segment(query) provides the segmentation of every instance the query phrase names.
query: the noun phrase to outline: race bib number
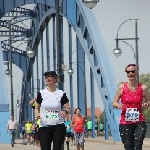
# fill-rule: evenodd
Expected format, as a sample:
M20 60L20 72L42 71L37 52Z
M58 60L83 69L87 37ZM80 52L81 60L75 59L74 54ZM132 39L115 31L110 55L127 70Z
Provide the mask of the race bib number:
M45 120L47 124L55 124L59 122L59 115L58 111L45 110Z
M71 129L70 128L69 124L68 126L67 124L67 130Z
M30 128L29 126L27 129L28 131L32 129Z
M25 127L22 127L22 130L25 130Z
M125 121L131 121L136 122L134 121L139 121L139 112L137 108L127 108L126 111L125 117Z

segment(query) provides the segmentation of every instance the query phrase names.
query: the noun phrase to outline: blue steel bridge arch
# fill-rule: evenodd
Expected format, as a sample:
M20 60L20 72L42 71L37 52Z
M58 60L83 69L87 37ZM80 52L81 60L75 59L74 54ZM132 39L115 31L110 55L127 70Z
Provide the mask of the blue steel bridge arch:
M91 73L91 85L93 85L93 76L94 76L98 85L105 108L106 115L108 122L110 126L111 132L115 141L119 141L120 137L118 127L118 123L120 112L112 108L112 102L114 94L116 90L116 84L112 69L103 40L100 33L99 28L97 24L94 16L91 11L84 6L80 0L64 0L62 3L62 8L61 15L65 17L68 20L69 28L73 27L76 33L77 44L77 62L85 60L84 55L85 52L90 63ZM48 22L54 16L55 12L55 0L44 0L46 1L40 0L11 0L11 4L9 0L0 0L1 5L0 8L0 17L4 16L8 12L14 8L23 5L31 3L38 4L38 8L35 13L36 14L33 19L31 30L32 42L33 47L37 52L37 46L39 43L42 34L44 30L47 26L46 22ZM83 107L84 103L82 99L86 99L83 95L84 80L85 81L81 74L82 74L81 70L77 66L77 76L80 76L78 83L78 105ZM33 67L34 59L25 59L24 61L28 61L27 70L27 88L29 88L31 84L29 80L33 74ZM72 50L71 45L72 41L69 39L69 61L73 61L71 56ZM44 5L48 7L44 10L42 5L41 6L39 4ZM84 71L85 66L81 64L81 67ZM94 99L94 95L91 93L91 99ZM48 68L50 67L50 63L48 61ZM37 80L38 78L38 69L37 72ZM63 48L62 50L62 57L63 55ZM33 76L31 80L34 80ZM63 44L61 42L61 47ZM42 67L42 72L44 71ZM93 104L92 108L95 106ZM69 31L69 35L71 34ZM37 55L36 53L36 57L38 57ZM38 23L38 27L37 24L35 24ZM48 49L47 52L48 55ZM34 87L34 85L31 86ZM63 63L63 58L62 61Z

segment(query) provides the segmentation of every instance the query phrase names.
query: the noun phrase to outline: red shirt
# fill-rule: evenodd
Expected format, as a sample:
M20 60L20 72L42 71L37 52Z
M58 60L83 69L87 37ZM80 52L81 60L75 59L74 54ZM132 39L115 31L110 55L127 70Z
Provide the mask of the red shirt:
M80 119L79 117L74 117L73 121L73 125L77 125L74 127L74 132L80 133L84 132L84 119L81 115Z
M121 103L125 105L123 106L121 115L120 124L132 124L145 121L145 118L142 112L142 108L143 94L142 84L140 83L138 83L138 86L136 90L134 91L129 91L131 90L127 87L127 83L124 83L124 86L122 92L121 99ZM139 121L127 121L125 120L126 116L126 109L129 108L137 108L137 109L139 112Z

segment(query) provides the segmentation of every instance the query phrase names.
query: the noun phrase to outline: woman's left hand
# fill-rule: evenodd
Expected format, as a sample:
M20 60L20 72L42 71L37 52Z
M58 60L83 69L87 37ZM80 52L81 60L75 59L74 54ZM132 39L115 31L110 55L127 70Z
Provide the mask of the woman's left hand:
M65 117L66 115L67 114L65 110L62 110L60 113L61 118L62 117Z
M142 106L142 108L148 109L149 105L148 103L143 103Z

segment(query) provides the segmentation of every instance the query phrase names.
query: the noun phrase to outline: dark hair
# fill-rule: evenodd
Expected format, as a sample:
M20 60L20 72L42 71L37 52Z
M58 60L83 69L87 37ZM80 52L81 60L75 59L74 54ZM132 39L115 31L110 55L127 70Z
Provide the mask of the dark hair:
M43 75L45 76L50 75L55 77L56 79L57 77L57 73L54 71L46 71Z
M76 108L74 112L75 115L77 113L75 112L79 109L81 112L81 109L79 108Z
M125 68L125 72L126 72L128 67L133 66L135 66L137 69L138 71L139 67L135 64L128 64Z

